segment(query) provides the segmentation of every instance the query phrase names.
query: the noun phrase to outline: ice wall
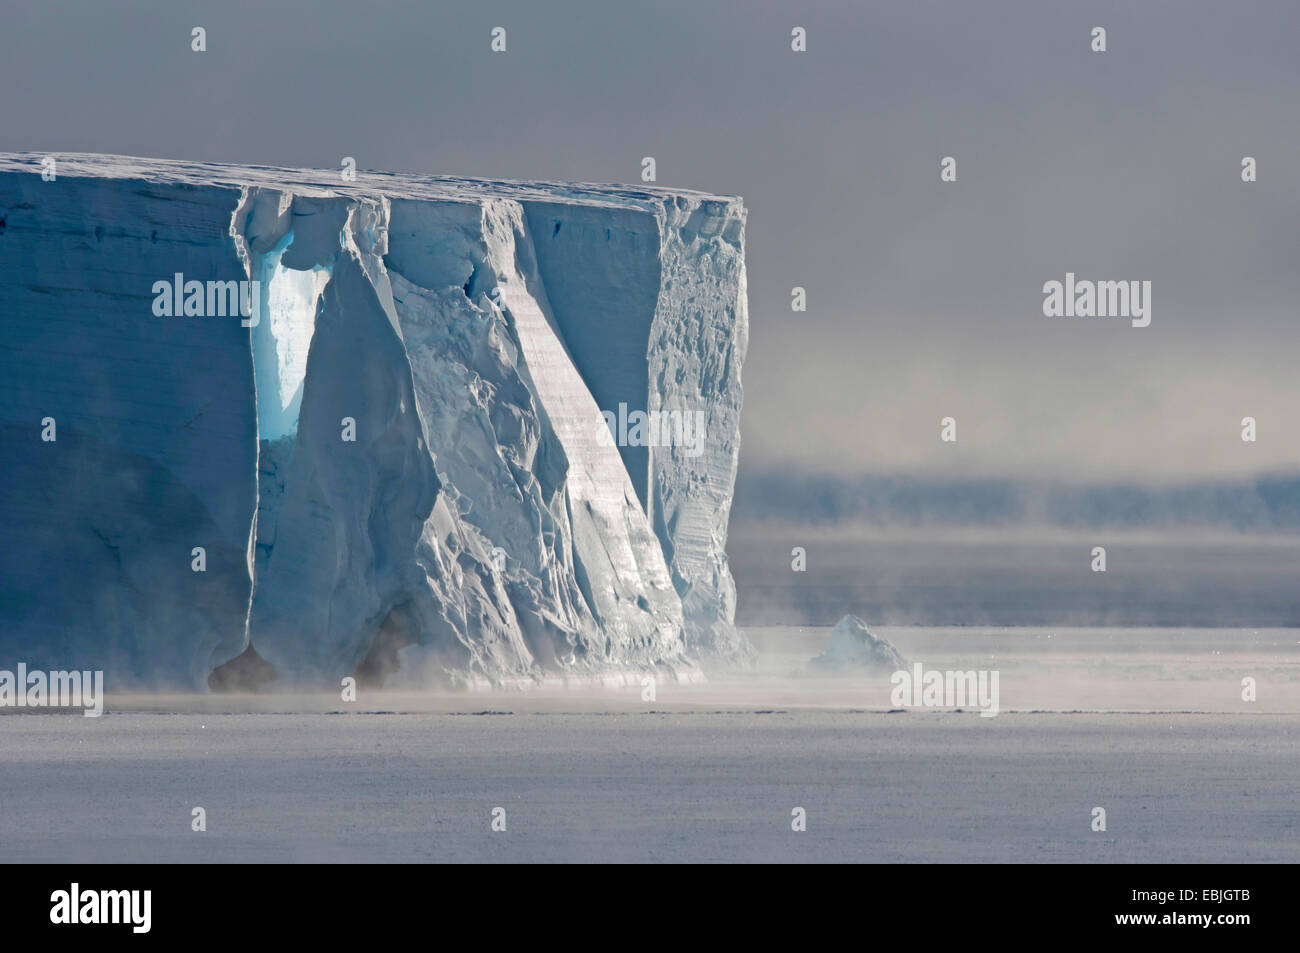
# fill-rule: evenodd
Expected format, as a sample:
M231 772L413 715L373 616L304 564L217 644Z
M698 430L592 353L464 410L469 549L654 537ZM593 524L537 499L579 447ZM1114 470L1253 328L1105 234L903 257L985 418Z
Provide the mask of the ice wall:
M365 174L349 185L326 173L87 156L60 156L54 181L42 180L40 157L0 154L0 427L0 515L14 542L0 557L0 657L50 668L105 668L123 684L201 684L224 663L256 652L282 682L321 683L351 674L383 684L478 683L564 678L693 677L702 664L743 661L749 649L733 628L734 588L725 563L726 523L737 461L741 363L746 341L742 206L738 199L664 190ZM151 310L153 283L183 272L186 280L253 280L254 315L157 317ZM697 413L705 431L692 446L611 440L600 411ZM57 420L57 440L40 439L45 417ZM193 572L194 546L206 548L206 571Z
M177 272L234 281L244 276L241 262L226 235L239 189L92 177L46 183L25 161L8 160L0 177L0 530L0 669L22 660L43 671L92 668L201 686L211 668L242 649L249 588L246 548L256 503L256 410L248 331L238 320L154 319L152 284ZM192 548L206 549L206 573L191 572ZM53 420L52 440L42 440L45 419Z

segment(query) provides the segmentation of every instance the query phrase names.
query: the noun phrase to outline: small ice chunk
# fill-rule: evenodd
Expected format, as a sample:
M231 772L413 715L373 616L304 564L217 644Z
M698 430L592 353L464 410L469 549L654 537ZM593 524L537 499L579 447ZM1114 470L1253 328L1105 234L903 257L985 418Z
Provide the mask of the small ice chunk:
M839 671L847 668L868 667L890 668L896 670L905 668L906 662L891 643L872 634L865 623L855 615L846 615L832 628L828 649L812 660L812 667L825 671Z

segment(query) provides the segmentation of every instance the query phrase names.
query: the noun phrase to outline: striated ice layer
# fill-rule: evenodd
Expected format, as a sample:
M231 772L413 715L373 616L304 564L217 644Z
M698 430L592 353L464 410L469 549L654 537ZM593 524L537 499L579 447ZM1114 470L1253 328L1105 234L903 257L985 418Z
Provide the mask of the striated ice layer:
M738 199L657 189L366 174L347 184L327 173L91 156L58 156L57 179L42 181L40 156L0 155L0 427L0 514L14 542L0 558L0 657L53 669L104 668L122 683L202 683L254 656L282 683L327 683L348 675L384 685L697 676L701 662L743 662L750 648L734 627L734 591L724 547L739 444L740 372L747 340L742 205ZM248 281L251 314L157 317L151 288L178 273L198 281ZM40 440L45 417L58 420L58 440ZM193 572L192 549L205 548L205 571Z

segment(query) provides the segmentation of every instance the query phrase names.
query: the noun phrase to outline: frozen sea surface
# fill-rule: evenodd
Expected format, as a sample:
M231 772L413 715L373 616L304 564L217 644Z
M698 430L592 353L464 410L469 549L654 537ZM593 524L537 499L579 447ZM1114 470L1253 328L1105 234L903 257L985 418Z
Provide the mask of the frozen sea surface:
M973 715L776 710L774 712L287 715L122 714L100 718L21 716L0 718L4 765L0 777L0 849L8 862L97 861L545 861L1300 862L1300 829L1295 800L1300 719L1293 716L1195 715L1009 714L986 720ZM208 832L190 832L191 808L206 808ZM1089 830L1093 806L1107 808L1107 832ZM490 832L492 808L506 808L507 831ZM807 809L807 832L791 832L791 810Z
M1293 630L877 630L926 666L989 664L1003 671L1002 715L985 719L972 712L890 711L881 677L809 680L796 674L825 641L826 629L751 630L763 660L758 671L697 686L659 686L655 702L642 701L639 690L455 695L364 693L354 706L323 696L110 696L107 715L11 714L0 716L0 850L8 861L545 861L1300 862L1300 823L1295 796L1300 775L1300 634ZM1243 671L1259 678L1260 700L1241 703L1237 684ZM194 806L206 808L207 832L189 829ZM790 831L794 807L807 809L807 832ZM1107 831L1091 831L1092 809L1106 808ZM495 807L506 809L506 831L490 830Z

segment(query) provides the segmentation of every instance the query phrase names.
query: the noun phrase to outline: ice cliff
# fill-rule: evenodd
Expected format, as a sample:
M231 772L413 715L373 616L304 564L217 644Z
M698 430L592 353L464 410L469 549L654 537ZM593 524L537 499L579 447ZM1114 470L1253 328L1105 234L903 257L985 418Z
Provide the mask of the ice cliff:
M733 625L735 595L724 548L738 454L741 368L748 337L741 200L678 190L365 173L346 183L338 173L97 156L0 154L0 657L38 669L105 669L110 686L206 685L212 672L260 658L282 683L328 684L350 674L388 685L530 682L551 678L692 677L705 663L743 660L750 649Z

